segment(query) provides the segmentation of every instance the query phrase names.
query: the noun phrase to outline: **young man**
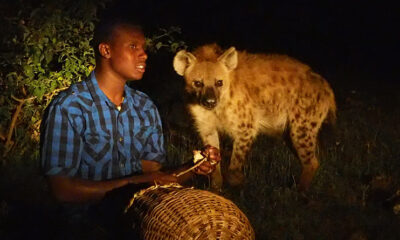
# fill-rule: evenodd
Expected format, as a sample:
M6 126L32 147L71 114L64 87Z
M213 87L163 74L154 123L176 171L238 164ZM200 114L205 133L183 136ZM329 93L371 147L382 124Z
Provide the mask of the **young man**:
M48 179L50 187L57 200L64 202L78 202L85 203L102 199L107 192L131 183L135 184L156 182L161 183L180 182L185 179L178 179L172 174L161 172L161 165L165 160L166 156L160 118L156 107L146 94L130 88L126 85L127 81L140 80L145 72L147 56L145 49L145 37L140 27L119 19L113 19L99 24L94 34L94 46L96 54L96 67L87 80L74 84L67 90L61 93L52 101L47 110L47 116L43 121L41 148L41 154L42 166ZM211 160L220 161L219 150L213 147L206 147L205 151ZM195 170L197 174L209 174L215 168L206 162Z

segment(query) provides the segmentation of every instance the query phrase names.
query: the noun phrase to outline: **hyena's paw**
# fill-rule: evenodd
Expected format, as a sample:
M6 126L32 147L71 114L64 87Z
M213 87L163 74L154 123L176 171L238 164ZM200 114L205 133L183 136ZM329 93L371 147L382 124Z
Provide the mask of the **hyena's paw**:
M312 164L304 166L300 178L298 188L299 191L302 192L308 191L311 185L313 179L319 166L318 162L316 160L312 162Z
M229 170L226 177L228 182L231 186L238 186L243 184L244 182L245 177L243 171L241 170Z

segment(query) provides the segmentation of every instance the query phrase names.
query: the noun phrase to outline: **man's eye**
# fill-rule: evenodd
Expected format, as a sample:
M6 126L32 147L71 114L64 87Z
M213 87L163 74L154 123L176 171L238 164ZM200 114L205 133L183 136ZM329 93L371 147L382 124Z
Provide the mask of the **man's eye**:
M134 44L133 44L129 46L133 49L136 49L138 47Z
M198 88L203 87L203 83L200 81L197 80L193 82L194 86Z
M217 80L215 84L218 88L219 87L223 86L223 81L221 80Z

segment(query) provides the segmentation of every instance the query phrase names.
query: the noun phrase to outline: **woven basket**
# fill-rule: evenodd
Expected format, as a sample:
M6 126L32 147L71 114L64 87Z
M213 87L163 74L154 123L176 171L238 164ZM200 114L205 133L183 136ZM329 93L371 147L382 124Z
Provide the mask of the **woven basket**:
M154 186L137 193L132 199L126 210L129 214L133 214L136 220L133 227L139 228L141 237L146 240L167 239L175 240L208 239L216 239L220 240L229 239L255 239L255 235L248 219L234 203L218 195L207 191L189 188L184 188L178 185L169 185L167 186Z

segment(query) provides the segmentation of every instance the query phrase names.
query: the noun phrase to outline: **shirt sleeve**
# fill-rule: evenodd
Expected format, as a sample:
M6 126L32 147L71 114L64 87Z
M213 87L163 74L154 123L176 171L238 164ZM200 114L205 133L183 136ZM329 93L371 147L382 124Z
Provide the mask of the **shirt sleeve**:
M143 155L142 153L141 159L145 160L149 160L156 161L162 164L165 163L166 155L166 154L164 146L164 139L161 120L158 112L155 108L151 113L150 115L152 120L152 127L151 127L149 135L145 145L143 149Z
M66 109L62 107L58 102L54 104L50 104L48 108L48 114L44 116L44 123L42 128L41 157L41 165L45 175L75 176L79 168L81 153L82 140L79 134L74 127L77 123L77 119L73 119Z

